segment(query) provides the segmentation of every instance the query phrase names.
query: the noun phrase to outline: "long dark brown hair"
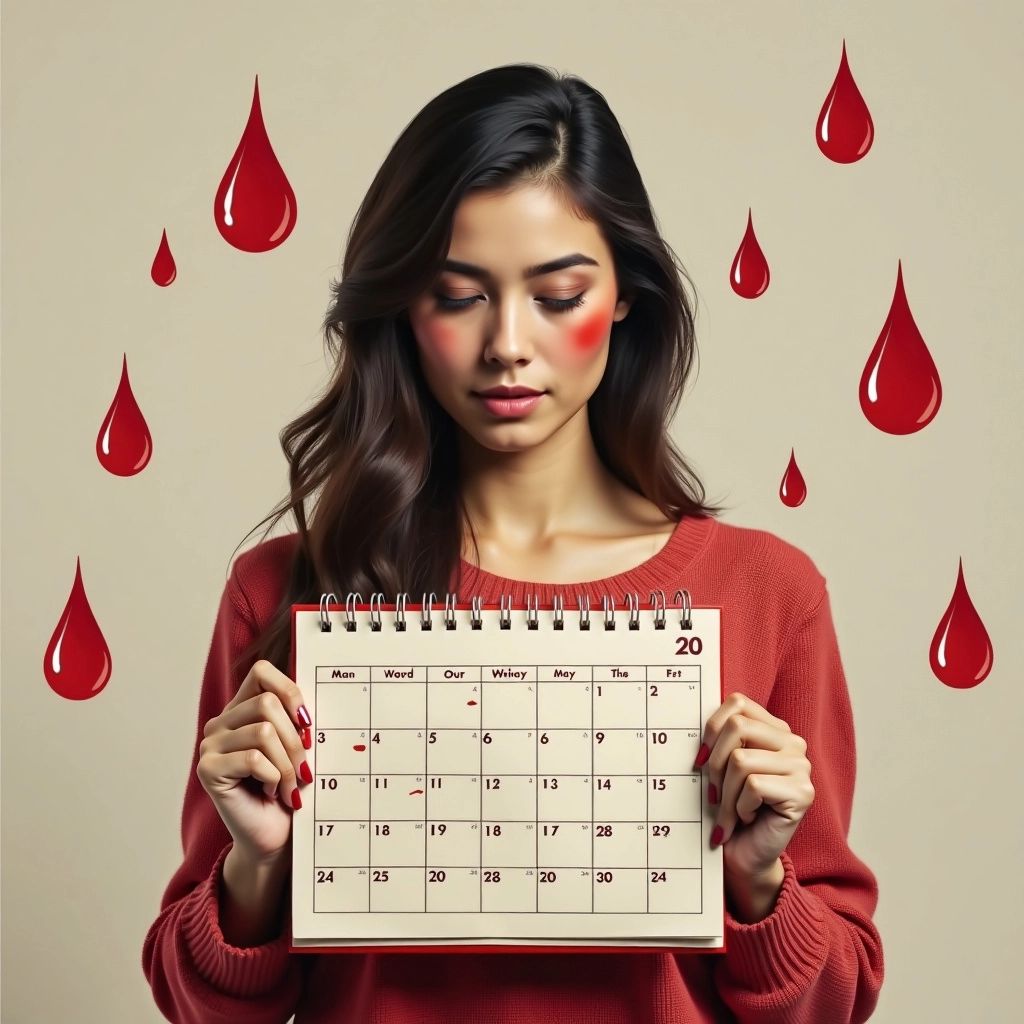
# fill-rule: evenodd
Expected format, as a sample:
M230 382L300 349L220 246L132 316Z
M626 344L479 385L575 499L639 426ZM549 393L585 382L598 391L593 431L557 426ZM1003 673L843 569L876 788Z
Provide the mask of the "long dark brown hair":
M485 70L441 92L416 115L394 143L358 209L347 239L341 278L331 283L332 299L321 329L335 369L321 397L278 435L289 466L290 493L251 532L268 523L264 536L291 510L299 533L286 591L278 608L238 664L264 658L288 672L292 603L319 603L321 593L384 594L387 602L404 590L414 602L424 593L445 594L462 553L464 529L474 538L459 489L455 423L429 391L420 369L407 307L440 273L449 248L455 209L469 191L503 192L524 184L552 188L578 215L596 222L613 254L619 292L634 299L628 315L612 325L606 372L588 404L588 421L599 458L622 482L654 503L670 519L718 514L724 507L705 504L703 485L676 449L668 432L696 354L694 312L684 284L691 280L658 229L648 195L620 125L600 92L579 78L528 62ZM319 492L307 523L305 501Z

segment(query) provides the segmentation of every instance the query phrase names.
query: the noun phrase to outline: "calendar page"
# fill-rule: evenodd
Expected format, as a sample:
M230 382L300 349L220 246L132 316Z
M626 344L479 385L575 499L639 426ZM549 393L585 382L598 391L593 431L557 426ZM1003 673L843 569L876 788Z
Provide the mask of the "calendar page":
M377 605L292 606L294 676L313 719L312 784L303 789L303 806L293 814L291 948L293 952L487 950L502 946L553 950L673 948L688 952L725 950L722 849L708 847L714 816L700 772L692 769L707 718L722 703L721 608L691 608L691 629L682 629L680 608L657 608L665 628L655 629L656 609L651 606L624 610L589 614L589 629L582 629L579 610L550 608L450 605L447 615L430 607L431 629L423 629L423 605L407 603L402 616L384 603Z

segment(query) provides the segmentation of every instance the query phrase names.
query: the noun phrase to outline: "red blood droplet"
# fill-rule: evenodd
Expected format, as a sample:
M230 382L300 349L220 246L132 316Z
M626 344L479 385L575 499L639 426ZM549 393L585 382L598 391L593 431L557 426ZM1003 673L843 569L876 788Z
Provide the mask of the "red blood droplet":
M730 283L735 293L744 298L752 299L762 295L769 285L770 273L768 265L753 229L751 211L748 206L748 220L744 236L735 255L730 272Z
M931 641L929 660L933 672L940 681L951 688L968 689L980 683L988 676L994 661L993 649L986 629L967 591L964 579L961 557L954 592Z
M816 140L821 153L835 162L847 164L857 161L867 153L873 141L873 122L868 108L852 75L849 65L844 40L840 63L835 79L819 113L816 126Z
M467 706L475 706L477 703L477 701L471 699L471 700L467 701Z
M148 427L135 398L129 381L125 355L123 354L121 377L114 397L99 430L96 441L96 453L100 462L110 473L120 476L131 476L140 472L149 463L152 452L152 439Z
M358 752L362 752L366 750L366 746L363 744L358 744L353 746L353 749Z
M170 249L167 239L166 229L164 229L159 246L151 267L151 278L157 285L165 287L171 284L176 278L176 264Z
M904 288L900 260L895 290L887 318L864 367L860 381L859 394L861 409L868 420L877 428L888 433L900 435L916 432L932 421L940 407L942 395L941 383L936 367L911 313Z
M806 497L807 490L804 478L796 462L794 451L791 447L791 456L780 486L779 495L783 503L790 507L796 507L802 504Z
M411 791L410 791L408 795L422 795L424 791L421 789L415 789Z
M214 218L221 235L233 246L246 252L264 252L279 246L290 234L296 222L297 208L295 194L278 160L268 137L261 110L257 75L249 117L237 147L225 171L215 196Z
M80 559L76 559L76 574L68 600L46 648L43 664L45 678L53 691L68 700L84 700L94 697L105 687L111 676L112 661L109 649L92 611L81 576Z

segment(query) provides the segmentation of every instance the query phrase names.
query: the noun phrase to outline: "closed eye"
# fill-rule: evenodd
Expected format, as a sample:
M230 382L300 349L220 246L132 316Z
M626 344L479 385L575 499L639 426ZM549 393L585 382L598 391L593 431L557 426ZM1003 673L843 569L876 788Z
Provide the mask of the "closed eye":
M547 304L549 308L556 312L565 312L577 308L583 304L585 292L582 292L570 299L537 298L541 302ZM449 310L465 309L476 302L482 296L472 296L460 299L455 299L436 292L435 297L439 308Z

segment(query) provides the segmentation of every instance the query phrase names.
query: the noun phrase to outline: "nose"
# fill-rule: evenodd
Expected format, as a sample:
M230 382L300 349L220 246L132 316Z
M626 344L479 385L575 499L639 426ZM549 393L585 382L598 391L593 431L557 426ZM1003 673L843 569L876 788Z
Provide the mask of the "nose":
M532 344L529 339L528 313L514 301L506 301L502 303L495 303L495 312L488 324L484 353L485 359L496 359L503 364L510 365L532 358Z

